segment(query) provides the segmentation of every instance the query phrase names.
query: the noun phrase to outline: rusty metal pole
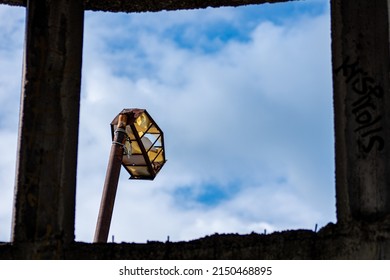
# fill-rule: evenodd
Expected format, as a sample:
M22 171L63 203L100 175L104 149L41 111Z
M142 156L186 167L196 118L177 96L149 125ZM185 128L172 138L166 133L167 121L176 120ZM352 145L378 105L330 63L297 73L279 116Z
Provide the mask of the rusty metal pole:
M108 166L107 169L105 181L101 203L95 232L94 243L106 243L108 237L111 221L115 200L120 172L124 148L123 146L126 140L126 133L125 128L127 124L127 115L121 114L119 117L117 128L114 135L114 139L112 143Z

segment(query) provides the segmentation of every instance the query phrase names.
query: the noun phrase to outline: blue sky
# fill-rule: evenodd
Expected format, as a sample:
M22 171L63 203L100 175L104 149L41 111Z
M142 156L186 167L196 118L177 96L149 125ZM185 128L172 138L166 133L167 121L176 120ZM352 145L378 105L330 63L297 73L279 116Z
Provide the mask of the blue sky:
M86 12L84 36L84 48L76 207L76 240L92 242L111 142L109 123L123 108L146 108L164 131L168 162L154 181L129 181L124 169L121 174L110 234L115 236L115 241L142 242L149 240L165 241L168 235L173 241L194 239L215 233L235 233L268 232L302 228L313 229L335 221L333 127L330 42L329 0L309 0L290 3L215 9L137 14ZM24 9L0 5L0 107L0 140L8 146L0 146L0 190L2 194L0 209L0 240L8 241L10 234L20 90L24 21Z

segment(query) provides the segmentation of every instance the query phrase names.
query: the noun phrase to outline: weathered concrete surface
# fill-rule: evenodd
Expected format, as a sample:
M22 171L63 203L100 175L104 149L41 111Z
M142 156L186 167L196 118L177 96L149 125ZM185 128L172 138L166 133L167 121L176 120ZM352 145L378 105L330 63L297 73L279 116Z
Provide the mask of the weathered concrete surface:
M330 224L317 233L307 230L295 230L275 233L267 235L257 234L242 235L232 234L219 234L188 242L167 243L157 242L151 242L147 244L97 244L93 245L89 244L76 243L72 249L66 253L66 258L77 259L197 259L290 259L305 259L309 260L324 259L388 259L390 251L390 239L389 228L382 228L378 230L378 226L366 225L342 227Z
M214 0L196 1L190 0L184 1L180 0L160 1L159 0L153 1L119 1L105 0L101 1L97 0L85 0L85 6L87 10L99 11L122 12L141 12L150 11L155 12L165 10L192 9L197 9L201 8L214 7L231 6L235 7L244 5L255 4L274 3L292 1L290 0Z
M136 0L132 1L124 0L120 1L116 0L84 0L84 5L86 10L117 12L154 12L166 10L195 9L211 7L231 6L235 7L238 6L254 4L275 3L293 1L299 1L297 0L204 0L200 1L186 0L187 1L179 0L172 0L168 1L152 0L147 1L143 0ZM4 4L20 6L26 6L26 0L0 0L0 4Z
M30 243L12 245L8 244L0 244L0 259L26 259L26 254L30 251L36 251L34 258L41 259L54 258L46 253L55 250L61 251L61 255L55 255L56 258L71 259L135 260L184 259L190 260L219 259L255 259L286 260L301 259L306 260L355 259L388 259L390 252L390 230L388 226L388 221L381 221L377 224L367 223L356 223L349 225L344 224L343 226L330 224L316 233L308 230L298 230L279 232L267 235L253 233L248 235L228 234L218 234L187 242L149 242L145 244L127 243L118 244L114 243L91 244L87 243L74 243L66 245L60 250L58 248L59 244L46 244Z
M76 169L79 115L84 10L79 0L37 0L30 1L27 10L27 21L25 50L18 151L17 172L12 236L13 242L32 242L36 241L59 242L73 242L74 236Z
M337 216L339 222L347 222L351 219L373 221L380 219L390 214L390 104L389 87L390 61L389 38L389 2L385 0L356 0L352 1L332 0L332 47L335 123Z
M75 244L75 248L77 248L74 252L70 251L68 255L72 258L77 257L88 259L193 259L275 259L281 258L294 259L305 258L310 259L312 256L313 239L315 235L312 231L291 231L283 233L277 233L270 235L264 235L254 234L246 235L230 234L214 235L188 242L165 243L159 242L150 242L146 244L96 244L92 246L89 244ZM79 255L81 251L85 255Z

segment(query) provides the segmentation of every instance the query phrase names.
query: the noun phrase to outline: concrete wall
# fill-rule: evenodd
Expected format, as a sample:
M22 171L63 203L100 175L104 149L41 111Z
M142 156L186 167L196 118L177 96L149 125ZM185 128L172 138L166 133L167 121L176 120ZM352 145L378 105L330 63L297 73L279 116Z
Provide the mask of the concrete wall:
M336 152L336 173L337 215L339 222L346 222L352 220L369 220L374 221L390 214L390 142L390 99L389 76L390 72L389 33L389 4L387 0L356 0L352 1L332 0L332 50L335 124Z
M124 259L195 259L273 259L292 260L296 259L309 260L348 259L389 259L390 249L390 233L387 220L376 224L369 223L353 224L341 228L339 225L329 224L318 232L303 230L288 231L266 235L253 233L248 235L228 234L218 234L187 242L149 242L145 244L125 243L118 244L112 243L102 244L72 243L61 247L61 242L45 243L35 243L0 244L0 259L101 259L105 260Z
M332 53L334 93L336 168L337 224L330 224L317 232L302 230L289 231L267 235L252 234L243 236L231 234L215 235L188 242L150 242L146 244L87 244L74 242L74 201L76 168L78 120L82 41L83 7L78 0L48 0L44 1L29 1L27 26L22 107L13 230L13 242L0 244L0 259L390 259L390 146L390 116L389 79L390 75L389 26L389 0L332 0ZM52 126L58 127L63 143L54 143L58 136L52 134ZM41 101L46 100L48 106L52 105L53 110L43 110ZM227 1L233 5L238 5L240 1ZM203 7L204 1L198 6Z

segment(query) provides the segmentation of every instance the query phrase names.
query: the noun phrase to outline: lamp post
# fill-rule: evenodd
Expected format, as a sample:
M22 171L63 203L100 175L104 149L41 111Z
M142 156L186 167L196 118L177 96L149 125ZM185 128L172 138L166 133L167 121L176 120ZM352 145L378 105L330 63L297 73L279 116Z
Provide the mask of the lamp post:
M130 179L140 179L153 180L166 162L163 132L148 113L143 109L124 109L117 115L111 123L112 145L106 175L101 203L96 228L94 240L95 243L107 242L117 189L121 165L130 173Z

